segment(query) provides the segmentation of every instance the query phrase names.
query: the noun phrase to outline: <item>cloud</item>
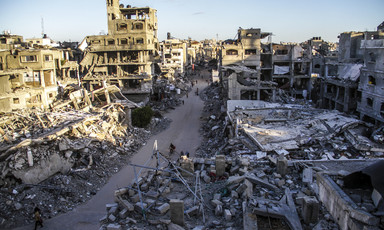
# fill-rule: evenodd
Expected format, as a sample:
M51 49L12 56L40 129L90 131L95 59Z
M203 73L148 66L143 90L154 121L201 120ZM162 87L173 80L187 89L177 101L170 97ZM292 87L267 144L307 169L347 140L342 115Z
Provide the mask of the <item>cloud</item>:
M206 14L203 12L197 12L195 13L191 14L193 15L197 15Z

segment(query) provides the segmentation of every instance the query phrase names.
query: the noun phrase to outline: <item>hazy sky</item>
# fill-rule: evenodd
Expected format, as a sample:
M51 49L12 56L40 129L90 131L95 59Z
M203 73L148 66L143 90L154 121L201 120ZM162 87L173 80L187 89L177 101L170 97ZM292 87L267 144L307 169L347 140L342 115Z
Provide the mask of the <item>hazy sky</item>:
M338 41L337 37L340 33L348 31L356 31L375 30L378 25L384 21L384 0L265 0L236 0L232 1L226 0L120 0L121 4L139 7L148 6L157 9L159 29L158 34L160 41L165 40L167 32L171 32L172 36L183 39L190 37L196 40L202 40L206 38L218 38L222 40L235 38L238 28L260 28L265 32L273 32L273 42L300 42L305 41L315 36L321 36L324 40L333 42ZM81 41L86 35L96 35L103 31L107 32L106 0L63 0L59 1L45 0L0 0L0 32L10 30L12 34L21 35L25 38L40 37L42 32L41 17L44 21L44 32L53 39L59 41Z

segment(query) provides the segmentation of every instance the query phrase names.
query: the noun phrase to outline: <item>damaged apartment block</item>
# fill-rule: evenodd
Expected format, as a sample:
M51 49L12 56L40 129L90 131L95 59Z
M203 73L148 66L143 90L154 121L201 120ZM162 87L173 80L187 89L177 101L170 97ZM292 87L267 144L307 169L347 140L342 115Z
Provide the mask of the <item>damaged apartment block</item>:
M54 101L58 93L58 85L64 82L69 83L74 83L78 82L78 64L73 59L72 51L65 49L59 49L46 46L38 46L30 47L24 42L22 37L8 34L0 35L1 43L1 48L6 49L0 51L0 112L8 112L14 109L20 109L36 107L43 108L48 108L50 104Z
M152 87L152 78L155 74L155 62L157 62L159 45L157 37L157 32L158 26L157 21L156 10L148 7L140 8L133 8L129 5L125 7L116 0L107 0L108 26L108 35L90 36L86 37L80 45L85 51L84 58L80 64L83 70L86 74L82 80L82 84L89 90L93 90L98 88L103 87L103 82L118 86L121 90L123 94L149 94Z
M271 33L262 33L260 29L244 29L240 28L238 31L238 40L227 40L222 44L220 57L223 68L221 69L222 79L222 83L227 90L228 98L235 100L262 100L270 98L274 98L276 86L276 83L272 82L271 71L271 66L272 60L270 39L267 48L262 49L261 39L263 39L271 36Z

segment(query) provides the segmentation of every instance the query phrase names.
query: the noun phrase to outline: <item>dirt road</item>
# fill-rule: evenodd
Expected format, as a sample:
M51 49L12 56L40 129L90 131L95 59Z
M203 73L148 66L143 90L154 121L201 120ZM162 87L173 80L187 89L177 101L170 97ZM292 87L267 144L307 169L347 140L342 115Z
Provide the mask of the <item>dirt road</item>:
M184 105L180 106L165 115L173 120L170 127L166 130L154 136L148 140L147 144L140 149L137 154L131 157L131 163L139 165L143 165L149 159L152 154L153 146L156 139L159 151L168 154L168 147L171 142L176 146L176 152L189 151L192 157L202 141L199 134L200 122L200 117L204 103L195 93L197 86L200 91L207 86L206 81L202 79L198 79L198 84L194 86L188 97L183 97ZM126 166L109 179L108 183L97 192L97 194L84 204L79 206L72 211L44 221L44 229L57 230L65 229L82 230L92 230L99 229L99 221L106 213L105 205L114 202L113 197L114 191L118 188L126 186L135 178L132 166ZM22 230L33 229L33 224L15 229ZM178 158L175 153L172 158Z

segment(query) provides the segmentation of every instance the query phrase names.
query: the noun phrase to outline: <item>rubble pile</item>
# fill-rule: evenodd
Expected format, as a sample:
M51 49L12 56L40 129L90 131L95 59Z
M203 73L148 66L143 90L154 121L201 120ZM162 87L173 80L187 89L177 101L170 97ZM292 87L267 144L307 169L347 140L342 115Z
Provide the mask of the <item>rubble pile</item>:
M204 139L196 154L201 157L210 157L221 151L226 144L227 140L227 127L228 121L226 117L226 113L224 112L223 103L221 92L222 88L220 87L218 83L212 83L206 88L201 92L200 97L204 102L204 106L202 116L202 125L200 131Z
M333 219L323 206L319 204L316 193L318 189L316 182L317 171L313 170L309 176L304 164L289 166L285 158L275 164L268 161L260 161L243 157L234 158L219 155L211 158L189 158L181 157L177 164L170 162L164 167L153 168L137 178L133 183L128 186L115 191L115 203L106 205L107 214L100 221L102 229L126 229L131 227L137 229L258 229L257 226L268 226L272 223L280 229L338 229Z
M39 206L45 218L53 217L58 214L67 212L77 205L88 200L106 183L107 179L128 162L128 156L134 153L144 144L152 133L144 129L130 127L126 126L124 108L119 104L109 104L97 113L89 113L78 111L61 111L49 112L37 110L3 114L1 118L2 138L1 146L0 179L0 228L9 228L13 226L25 225L33 220L30 216L34 207ZM170 123L169 119L161 117L154 118L149 128L157 132L168 127Z

